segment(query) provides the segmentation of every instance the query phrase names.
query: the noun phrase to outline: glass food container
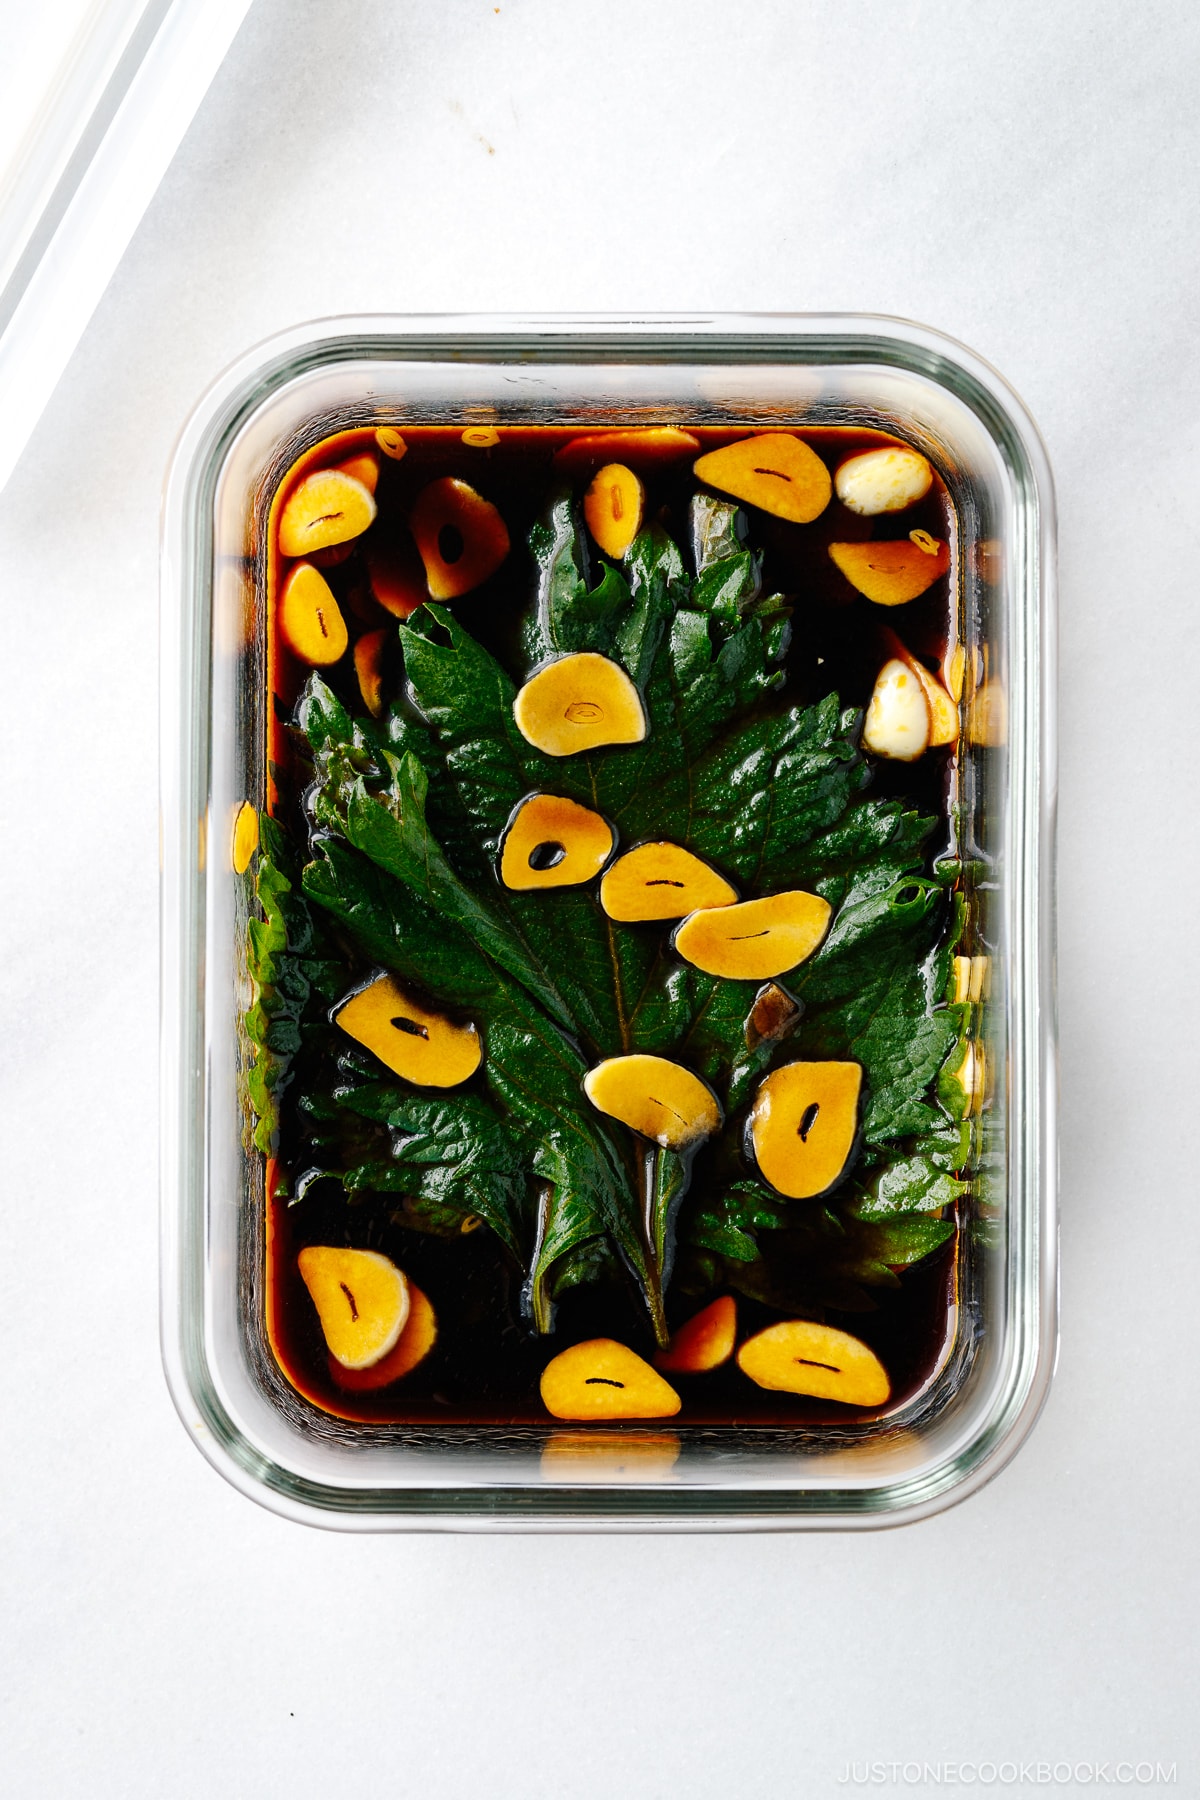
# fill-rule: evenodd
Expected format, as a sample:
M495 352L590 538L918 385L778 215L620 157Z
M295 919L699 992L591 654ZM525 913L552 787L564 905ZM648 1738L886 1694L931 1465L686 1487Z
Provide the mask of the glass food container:
M355 1530L418 1528L780 1529L882 1526L921 1518L971 1493L1006 1463L1033 1425L1051 1378L1056 1342L1055 1057L1053 977L1054 717L1053 494L1045 452L1027 412L996 372L956 342L905 321L877 317L744 315L661 318L351 317L295 328L252 351L216 381L183 430L166 487L162 574L162 1313L165 1368L178 1412L203 1453L239 1489L291 1519ZM345 428L416 425L733 426L751 430L847 426L893 433L926 454L944 481L957 520L950 588L967 689L951 799L975 960L962 963L960 1000L971 1003L974 1145L941 1346L927 1380L890 1412L817 1424L624 1425L614 1432L536 1424L378 1423L341 1419L308 1401L280 1375L266 1332L264 1157L247 1147L241 1019L248 992L244 939L253 892L233 867L233 823L244 800L261 806L267 785L266 516L282 476L309 447ZM986 723L969 723L987 685Z

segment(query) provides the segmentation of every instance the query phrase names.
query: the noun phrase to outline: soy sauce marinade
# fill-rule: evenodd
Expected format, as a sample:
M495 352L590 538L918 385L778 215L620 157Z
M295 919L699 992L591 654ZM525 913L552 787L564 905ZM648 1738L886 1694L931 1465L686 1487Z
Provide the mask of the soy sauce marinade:
M806 1320L851 1335L886 1371L887 1398L861 1405L758 1385L731 1354L706 1372L662 1371L680 1401L679 1423L781 1425L863 1418L894 1409L924 1384L942 1350L954 1278L954 1219L965 1157L964 1014L947 984L957 915L950 824L954 742L905 760L862 750L860 726L884 667L918 661L952 714L952 574L938 573L918 596L897 606L868 600L831 559L829 544L913 543L942 570L954 545L954 515L940 479L900 510L860 513L833 497L805 524L780 517L737 469L706 482L693 471L701 455L752 437L769 466L773 441L744 429L694 428L688 440L617 431L608 450L563 452L578 429L409 427L344 433L311 450L284 479L272 509L268 563L271 793L256 879L268 915L279 868L290 885L270 950L250 953L257 984L256 1144L268 1153L267 1328L274 1355L291 1385L323 1409L349 1419L404 1422L551 1422L539 1379L566 1347L612 1339L653 1367L659 1342L717 1301L733 1302L738 1347L770 1327ZM590 610L609 661L621 665L613 635L651 584L647 568L669 566L657 657L682 613L693 626L695 509L711 526L731 586L724 626L707 625L713 648L747 626L771 638L779 682L713 731L713 743L838 697L843 722L824 729L825 778L791 760L770 779L813 787L851 771L847 804L803 825L825 846L806 880L731 879L742 903L785 889L829 893L830 922L818 949L769 978L716 983L712 1009L738 1015L719 1052L652 1050L708 1083L725 1115L720 1128L680 1153L683 1196L663 1208L637 1277L628 1247L598 1234L546 1266L533 1304L529 1266L555 1196L542 1169L509 1174L508 1246L455 1176L480 1107L506 1117L488 1083L488 1010L394 972L415 1006L403 1033L478 1030L483 1063L463 1080L432 1091L405 1079L335 1021L347 998L392 968L359 914L338 916L301 870L328 855L350 858L336 801L363 775L362 797L404 812L378 744L411 745L433 771L427 807L455 873L488 910L516 905L497 874L494 820L485 858L455 835L464 825L406 683L401 626L444 650L448 631L419 602L461 564L498 555L495 513L510 546L492 571L445 607L521 689L534 665L589 649ZM867 1045L852 1148L828 1190L790 1200L764 1180L744 1145L747 1118L768 1075L797 1061L854 1064L854 1044ZM426 1353L387 1385L369 1385L396 1363L396 1350L356 1372L331 1352L359 1360L371 1299L326 1252L374 1251L404 1273L410 1306L406 1343L422 1317ZM341 468L374 491L375 518L348 519L354 535L321 545L338 500L315 494L316 548L306 556L277 537L289 504L312 473ZM583 499L600 467L632 467L644 490L642 533L626 556L603 554L585 522ZM897 1075L897 1042L870 1040L871 996L888 987L888 955L903 981L921 976L923 999L903 1033L922 1046L917 1069ZM645 1182L675 1155L581 1097L573 1128L590 1119L623 1162L635 1211ZM415 1134L375 1114L405 1097L441 1102L443 1164L395 1162ZM728 1059L743 1056L745 1018L768 988L767 1024L797 999L801 1006L728 1106ZM602 924L612 942L644 941L658 981L703 981L668 946L675 922ZM829 470L896 441L876 432L826 428L794 433ZM553 1415L582 1421L597 1389L634 1419L667 1415L639 1409L599 1360L580 1409ZM530 641L528 621L555 582L570 645ZM555 757L529 791L579 795L586 755ZM533 896L547 910L578 893L603 923L598 879ZM389 919L405 919L405 887L389 873L370 875ZM641 1049L635 1040L584 1044L581 1069ZM793 1366L838 1367L818 1340ZM889 743L886 693L872 708L877 741ZM445 1108L464 1120L457 1151L445 1145ZM683 823L667 818L653 835L689 846ZM850 826L857 846L835 854L828 834ZM836 947L860 918L858 961ZM880 1126L875 1096L905 1083ZM628 757L634 745L594 749L589 759ZM557 496L558 560L545 528ZM639 839L619 832L608 867ZM608 580L612 612L592 603ZM528 546L542 526L540 565Z

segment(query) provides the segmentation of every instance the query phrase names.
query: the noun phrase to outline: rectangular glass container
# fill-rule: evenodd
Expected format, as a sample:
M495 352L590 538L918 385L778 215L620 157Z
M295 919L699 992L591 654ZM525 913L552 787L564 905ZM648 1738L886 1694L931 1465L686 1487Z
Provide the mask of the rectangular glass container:
M883 317L746 315L635 319L359 318L298 327L249 353L214 384L183 430L166 486L162 572L162 1324L167 1379L183 1421L206 1456L236 1487L290 1518L348 1529L451 1528L778 1529L886 1525L924 1516L972 1492L1012 1455L1036 1418L1052 1373L1056 1341L1055 1070L1053 979L1054 686L1053 495L1045 452L1027 412L999 375L965 348L927 329ZM245 887L231 870L232 821L242 800L265 792L264 535L269 502L280 478L303 451L338 429L403 424L704 425L779 429L842 425L893 432L927 454L944 480L958 516L953 588L967 667L986 667L1005 716L960 744L956 818L975 930L991 964L977 1031L988 1082L943 1349L929 1382L883 1418L834 1426L624 1428L588 1437L557 1427L348 1424L308 1404L282 1379L265 1340L263 1159L244 1150L238 1019L247 999Z

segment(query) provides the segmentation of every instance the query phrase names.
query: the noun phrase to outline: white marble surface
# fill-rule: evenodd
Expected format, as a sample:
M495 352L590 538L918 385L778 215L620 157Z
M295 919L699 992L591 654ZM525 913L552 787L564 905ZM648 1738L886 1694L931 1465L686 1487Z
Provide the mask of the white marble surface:
M1195 1058L1198 444L1197 309L1200 15L1188 4L1013 0L988 8L928 0L554 4L552 0L258 0L0 505L4 611L2 1333L4 1535L0 1699L7 1791L30 1800L208 1800L208 1796L370 1794L464 1800L836 1796L849 1762L1006 1760L1175 1763L1177 1780L1141 1790L1200 1793L1194 1654L1198 1210ZM309 315L356 310L629 308L869 309L913 316L963 338L1007 373L1042 424L1060 485L1062 603L1063 1340L1060 1373L1041 1425L1008 1472L969 1503L917 1528L853 1538L350 1538L292 1527L245 1501L206 1468L174 1417L157 1364L155 1180L157 512L162 473L181 418L219 367L257 337ZM948 1791L897 1774L901 1792Z

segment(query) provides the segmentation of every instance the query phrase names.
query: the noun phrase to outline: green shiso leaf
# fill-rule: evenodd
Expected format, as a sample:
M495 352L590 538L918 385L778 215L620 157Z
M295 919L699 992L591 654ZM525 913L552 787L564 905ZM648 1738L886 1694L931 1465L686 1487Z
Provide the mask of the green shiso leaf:
M252 1057L246 1080L247 1096L255 1116L251 1142L268 1155L277 1148L282 1098L304 1051L328 1037L327 1008L345 981L346 969L298 888L295 867L284 830L266 814L260 816L260 842L255 887L263 917L250 919L247 928L247 966L253 998L243 1017Z
M961 1085L947 1074L962 1050L966 1011L944 1001L958 913L927 846L934 824L893 802L866 799L859 716L830 695L807 707L788 700L783 659L791 626L785 600L762 592L758 560L742 541L737 507L701 494L692 507L693 578L674 542L655 524L642 531L618 568L587 553L570 495L557 495L532 535L538 594L522 637L527 666L587 649L621 662L642 693L649 730L640 744L551 759L526 742L514 722L515 678L449 609L429 604L399 627L405 689L381 722L355 717L319 675L311 677L296 715L313 764L306 866L277 823L265 820L248 954L255 994L245 1022L255 1049L249 1085L261 1148L278 1142L280 1102L290 1082L306 1179L336 1176L351 1199L399 1195L405 1222L447 1236L481 1220L523 1269L528 1312L539 1330L551 1329L557 1296L623 1268L637 1284L658 1338L678 1239L691 1289L702 1275L779 1306L846 1304L938 1246L954 1229L943 1213L961 1199L969 1136ZM777 979L795 1005L786 1031L763 1039L747 1028L760 984L714 978L679 961L667 927L619 926L602 911L594 887L509 892L496 874L503 835L519 803L540 790L569 797L605 815L623 846L661 838L684 844L725 873L746 897L804 886L834 907L829 935L813 958ZM794 1057L856 1059L865 1070L860 1153L836 1191L816 1202L787 1202L749 1172L738 1151L744 1114L765 1071ZM481 1071L462 1092L430 1096L398 1081L330 1023L337 1001L373 971L387 971L451 1015L474 1017L485 1041ZM710 1081L727 1110L724 1138L701 1151L702 1180L689 1192L690 1161L652 1147L589 1106L582 1078L599 1059L638 1050L672 1058Z

